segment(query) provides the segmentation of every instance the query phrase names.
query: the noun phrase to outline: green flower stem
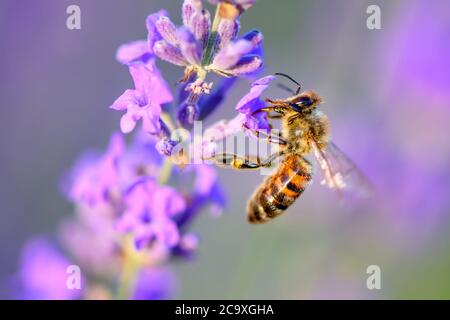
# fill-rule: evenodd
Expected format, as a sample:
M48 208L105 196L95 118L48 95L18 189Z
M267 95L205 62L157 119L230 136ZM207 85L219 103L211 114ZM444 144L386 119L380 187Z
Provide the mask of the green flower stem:
M132 251L136 249L133 248L131 238L126 237L125 242L125 254L122 269L122 273L121 277L117 291L117 299L122 300L131 299L134 292L136 282L141 266L141 262L139 258L139 254Z
M220 2L217 6L210 34L208 39L207 46L204 52L202 64L203 67L208 66L211 62L212 56L214 52L216 43L217 42L218 32L218 27L221 19L219 14L221 5Z
M119 300L131 299L135 288L137 278L142 266L142 264L145 259L145 254L136 250L134 247L132 238L128 236L123 239L122 247L124 251L124 254L122 268L122 273L118 287L116 297ZM172 162L167 158L162 166L158 181L161 184L166 184L170 178L172 170Z

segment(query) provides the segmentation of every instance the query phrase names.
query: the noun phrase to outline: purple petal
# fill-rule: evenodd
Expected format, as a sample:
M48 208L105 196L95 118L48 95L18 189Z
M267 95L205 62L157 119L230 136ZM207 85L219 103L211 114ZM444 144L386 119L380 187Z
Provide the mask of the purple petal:
M153 53L153 48L155 43L160 40L162 39L162 37L156 27L156 23L159 19L160 17L167 16L167 12L164 10L160 10L159 12L149 15L146 20L146 25L148 33L147 39L148 43L148 49L150 53Z
M267 113L265 112L258 112L251 115L247 115L244 123L246 128L248 128L252 130L261 131L269 131L271 128L267 118Z
M85 155L79 159L68 177L66 189L70 200L74 202L78 202L93 208L106 203L108 200L109 191L118 185L118 159L123 154L124 148L123 136L114 133L111 137L108 149L105 153L100 155L90 153Z
M259 100L261 95L268 87L271 82L275 80L275 76L268 76L261 78L252 83L252 87L249 93L248 93L237 103L236 109L240 112L246 114L250 114L259 108L261 108L261 100Z
M115 158L122 155L124 153L125 149L125 144L124 137L120 134L116 132L111 135L107 151L107 156L110 157Z
M148 50L148 46L147 41L143 40L138 40L121 45L118 49L116 55L116 60L125 65L129 64L138 60L143 60L143 61L147 60L151 55Z
M163 39L173 46L177 46L179 42L177 35L177 31L175 26L167 16L160 16L158 20L156 22L156 28L159 33Z
M143 113L142 117L143 121L143 130L148 133L151 134L157 134L160 130L160 115L162 110L160 104L152 104L151 107L147 108Z
M115 100L113 104L109 107L112 109L120 111L127 110L127 109L129 105L138 104L137 98L136 95L136 90L127 89L121 96Z
M66 285L68 277L67 269L72 263L68 260L55 248L51 242L43 238L37 238L27 243L22 252L21 263L19 277L23 291L19 293L22 299L38 299L43 300L66 299L79 299L83 291L78 289L70 290ZM81 284L83 290L84 281Z
M209 141L217 141L222 140L227 137L235 134L243 130L243 125L246 119L246 115L239 113L237 116L229 121L222 120L214 124L207 129L204 134L204 140Z
M252 42L254 46L254 48L250 53L250 54L259 55L259 56L263 57L264 54L263 49L263 36L261 32L255 29L254 29L243 35L241 38Z
M222 48L235 38L239 31L240 25L239 21L237 20L226 19L222 19L219 24L218 28L219 42L219 48Z
M201 60L202 50L201 46L199 44L196 40L192 33L186 28L181 27L178 31L177 35L178 35L180 49L182 54L190 64L199 64Z
M212 215L217 217L221 215L223 212L226 205L227 200L225 191L223 189L220 184L217 183L213 188L213 189L210 196L211 208L210 210Z
M138 226L135 230L134 237L134 243L137 250L141 250L142 249L152 241L155 237L156 236L155 231L153 225L149 224L144 224L146 225L142 225Z
M241 60L232 68L225 71L228 73L230 73L236 76L247 74L247 75L253 73L257 71L262 67L263 63L262 59L258 56L254 55L248 55L241 58Z
M132 230L139 224L140 220L134 214L129 212L124 212L121 217L120 216L116 222L115 227L116 230L122 233L126 233L131 231Z
M153 215L156 216L156 215L161 216L165 218L174 216L184 211L186 207L186 203L183 197L174 189L170 187L159 187L155 192L155 200L153 204Z
M276 80L276 77L272 75L269 75L256 80L252 83L252 86L256 86L269 85L272 81Z
M259 45L263 40L263 36L261 32L259 30L253 29L242 36L241 38L252 42L255 47Z
M180 247L183 251L192 252L196 250L198 248L199 238L196 234L190 233L183 235L180 241Z
M155 55L164 60L170 63L181 66L186 66L189 64L188 63L181 53L180 49L170 44L164 40L160 40L154 44L153 48Z
M162 76L159 70L154 62L145 64L134 64L129 67L129 70L134 81L135 86L137 90L145 96L147 101L149 101L153 104L158 104L160 105L171 102L173 101L173 97L169 86Z
M214 167L207 165L204 164L200 165L196 165L196 169L197 173L195 183L194 190L200 195L206 195L210 193L214 185L217 181L217 173Z
M185 103L182 103L178 110L177 114L177 118L181 126L186 129L191 129L195 120L197 120L199 113L199 109L198 105L194 104L194 105L183 102Z
M226 70L231 68L235 66L242 57L252 51L254 47L252 42L243 39L233 43L230 43L226 46L219 50L213 61L211 68L213 69Z
M154 224L154 230L157 240L165 245L170 248L174 247L178 244L180 240L180 236L178 228L175 222L169 219L164 219Z
M153 268L149 269L145 269L141 271L137 279L136 284L133 295L133 300L164 300L173 298L177 283L176 284L176 279L175 274L171 272L167 269L160 269Z
M121 117L120 121L120 125L121 131L125 134L130 133L135 127L137 123L137 122L141 117L140 113L135 112L134 113L132 108L129 108L127 112Z

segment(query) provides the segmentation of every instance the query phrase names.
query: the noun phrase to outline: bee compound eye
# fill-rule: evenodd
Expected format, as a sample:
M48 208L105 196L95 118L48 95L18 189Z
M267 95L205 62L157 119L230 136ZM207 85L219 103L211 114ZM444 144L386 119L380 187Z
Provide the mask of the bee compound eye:
M299 112L301 112L301 105L297 103L290 103L291 108L296 111Z
M297 105L301 106L302 107L307 107L312 105L313 103L312 99L309 97L308 97L304 96L306 97L302 97L297 101Z

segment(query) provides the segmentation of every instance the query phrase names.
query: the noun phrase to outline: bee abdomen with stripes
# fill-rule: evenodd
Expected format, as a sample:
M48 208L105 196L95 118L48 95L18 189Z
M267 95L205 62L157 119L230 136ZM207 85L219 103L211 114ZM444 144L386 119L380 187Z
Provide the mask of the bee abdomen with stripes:
M306 159L297 155L288 155L280 165L277 171L271 176L267 178L257 190L248 203L248 219L250 223L262 223L267 222L284 212L299 197L309 184L312 178L312 166Z

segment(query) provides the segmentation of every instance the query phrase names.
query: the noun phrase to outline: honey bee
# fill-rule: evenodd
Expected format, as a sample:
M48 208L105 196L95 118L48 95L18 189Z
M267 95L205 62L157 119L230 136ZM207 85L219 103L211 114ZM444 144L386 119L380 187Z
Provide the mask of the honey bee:
M340 194L350 187L357 187L364 193L370 192L371 187L363 175L352 161L330 140L329 120L325 114L318 108L322 101L321 97L313 91L301 91L301 85L288 75L279 72L274 75L286 77L298 86L296 91L291 90L293 95L285 99L266 99L268 106L256 112L266 112L269 119L279 119L282 123L281 136L275 136L259 131L253 131L258 138L264 138L271 143L279 144L279 151L263 161L256 157L250 157L242 158L236 155L222 154L216 156L216 161L222 164L226 164L236 169L254 169L271 166L272 162L279 157L282 157L282 161L274 173L266 179L254 193L250 199L247 206L248 221L255 224L267 222L280 215L295 202L310 184L312 180L312 165L305 156L313 153L322 171L325 184Z

